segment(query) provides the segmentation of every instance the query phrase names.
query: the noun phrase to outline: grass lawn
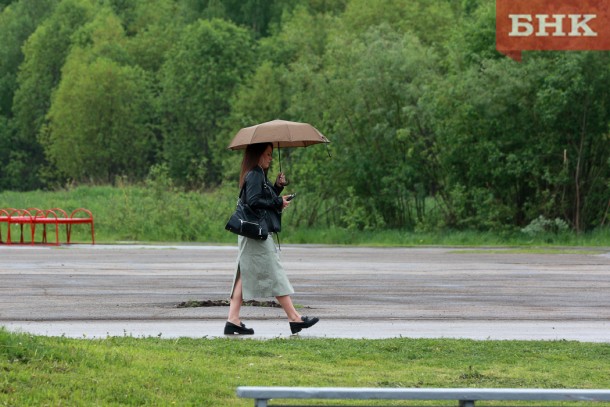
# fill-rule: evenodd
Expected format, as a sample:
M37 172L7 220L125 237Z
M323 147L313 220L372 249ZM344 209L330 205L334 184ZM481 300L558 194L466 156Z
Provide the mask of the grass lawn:
M349 386L372 387L508 387L531 388L608 388L610 381L610 344L563 341L493 341L410 339L405 338L374 340L280 338L265 341L248 339L175 339L116 337L94 340L43 337L10 333L0 328L0 406L89 406L93 405L208 406L253 406L253 401L235 397L236 386ZM390 402L359 404L352 401L338 405L394 405ZM442 405L456 405L449 402Z

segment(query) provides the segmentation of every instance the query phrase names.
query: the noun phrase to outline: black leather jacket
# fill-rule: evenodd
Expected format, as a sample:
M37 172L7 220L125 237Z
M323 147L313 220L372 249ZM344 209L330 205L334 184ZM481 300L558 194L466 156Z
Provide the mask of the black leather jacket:
M270 232L279 232L281 229L281 213L283 205L283 199L279 195L282 191L284 187L279 187L272 184L266 177L262 168L258 166L251 170L246 174L244 188L244 201L253 209L266 212L268 226Z

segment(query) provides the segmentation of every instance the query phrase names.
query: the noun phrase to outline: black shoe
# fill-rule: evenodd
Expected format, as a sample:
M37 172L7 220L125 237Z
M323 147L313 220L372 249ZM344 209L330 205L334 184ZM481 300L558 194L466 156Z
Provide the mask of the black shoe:
M309 328L310 327L316 324L319 320L320 319L316 317L312 317L302 316L301 319L304 322L290 322L290 327L292 334L295 334L299 332L303 329Z
M225 325L224 332L225 335L250 335L254 334L254 330L250 328L246 328L246 326L242 323L241 322L239 326L227 321Z

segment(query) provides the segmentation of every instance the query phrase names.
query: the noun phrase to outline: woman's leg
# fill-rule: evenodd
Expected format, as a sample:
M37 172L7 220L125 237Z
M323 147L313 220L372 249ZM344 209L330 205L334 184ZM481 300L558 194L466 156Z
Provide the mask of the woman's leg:
M233 294L230 300L229 310L228 321L234 324L239 326L241 322L240 319L240 311L243 300L242 289L242 284L241 277L238 275L233 291Z
M252 328L248 328L241 323L239 315L243 299L243 291L241 278L238 273L233 290L230 302L228 321L225 325L224 332L225 335L250 335L254 334L254 330Z
M301 316L296 310L289 295L281 296L276 297L276 298L282 307L286 314L290 322L301 322Z
M316 324L320 319L316 317L303 317L298 313L294 307L290 295L280 296L276 297L288 317L292 334L298 333L302 330L310 327Z

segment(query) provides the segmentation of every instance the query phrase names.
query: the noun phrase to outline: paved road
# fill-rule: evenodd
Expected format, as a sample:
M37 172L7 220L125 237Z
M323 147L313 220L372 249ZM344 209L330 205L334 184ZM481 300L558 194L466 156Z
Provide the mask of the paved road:
M453 337L479 339L562 339L610 343L610 248L593 253L570 250L570 254L522 254L510 250L451 248L367 248L283 245L282 261L297 292L293 297L304 315L319 315L321 322L300 336L365 338L406 337ZM0 325L38 334L93 338L110 335L215 337L221 335L228 307L178 308L179 303L191 300L225 300L230 289L237 251L235 246L134 246L77 245L57 247L0 246ZM281 308L244 307L242 319L256 330L258 338L291 336Z

